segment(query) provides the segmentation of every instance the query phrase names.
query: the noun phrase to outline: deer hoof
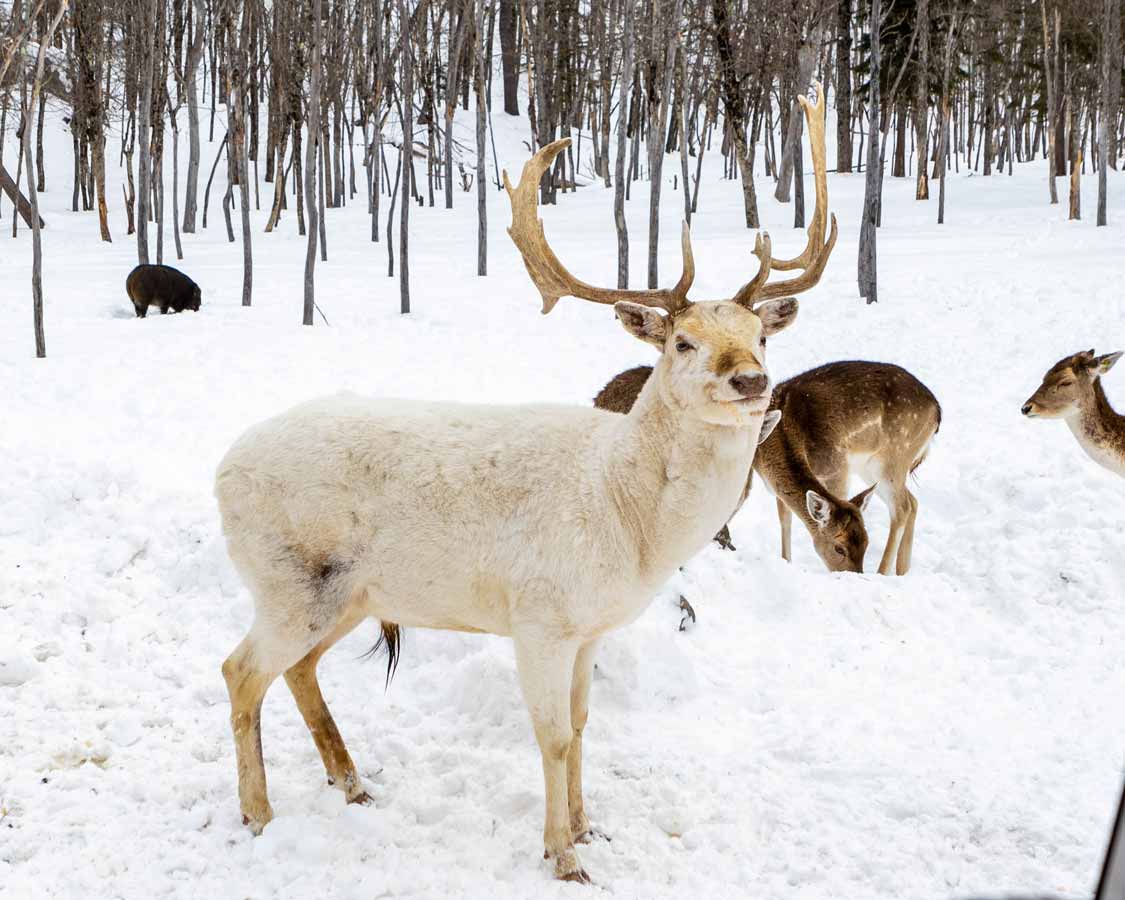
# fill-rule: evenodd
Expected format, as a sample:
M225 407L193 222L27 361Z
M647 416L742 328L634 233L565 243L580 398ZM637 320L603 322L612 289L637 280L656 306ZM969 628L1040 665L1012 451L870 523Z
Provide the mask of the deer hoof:
M724 526L715 536L713 540L719 545L721 549L728 551L736 551L737 548L733 544L731 536L728 527Z
M575 843L585 845L593 843L595 840L611 842L612 838L604 832L589 828L574 838Z
M253 835L258 836L261 834L267 824L272 820L273 816L272 809L267 802L264 809L252 814L245 812L242 815L242 822L244 826L247 826Z
M545 857L549 858L553 856L555 878L562 881L575 882L585 884L592 884L591 879L584 869L580 865L575 847L571 846L556 854L551 854L549 850L545 852Z

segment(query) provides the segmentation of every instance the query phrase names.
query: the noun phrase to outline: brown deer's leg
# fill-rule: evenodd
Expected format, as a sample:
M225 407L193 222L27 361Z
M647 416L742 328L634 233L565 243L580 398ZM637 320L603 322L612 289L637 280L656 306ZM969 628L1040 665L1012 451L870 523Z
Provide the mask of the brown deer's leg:
M596 641L583 645L575 660L571 690L571 723L573 735L567 759L568 802L572 837L576 843L588 841L590 837L590 824L584 809L582 789L582 748L583 732L588 716L588 699L597 645Z
M878 571L882 575L889 575L896 559L903 536L909 512L909 504L906 498L905 482L901 477L880 482L878 490L887 501L890 509L890 527L887 541Z
M514 637L517 665L523 692L532 720L537 741L541 750L546 802L544 834L545 858L552 860L556 879L589 883L589 877L580 866L571 831L568 794L567 765L573 734L571 719L571 693L577 650L576 644L538 637L530 638L518 635Z
M366 617L362 612L354 611L346 615L335 628L299 661L285 672L285 679L318 749L326 770L329 783L344 791L348 803L370 804L372 798L363 790L356 767L349 754L339 731L320 691L316 671L320 658L337 642L353 630Z
M777 509L781 532L781 556L787 562L791 562L791 537L792 513L780 497L776 499Z
M896 567L896 574L901 576L907 574L911 564L912 548L915 524L918 507L918 501L910 491L904 486L903 490L908 506L908 510L902 538L898 552Z

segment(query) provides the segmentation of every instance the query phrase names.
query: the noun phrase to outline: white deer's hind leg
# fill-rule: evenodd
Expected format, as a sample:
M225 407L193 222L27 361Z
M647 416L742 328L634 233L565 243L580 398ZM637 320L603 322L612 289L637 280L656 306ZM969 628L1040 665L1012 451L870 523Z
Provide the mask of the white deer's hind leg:
M257 615L249 633L222 666L231 701L231 722L236 752L242 820L258 835L273 816L268 800L261 742L261 705L267 689L278 676L296 664L336 627L341 609L323 601L327 598L310 593L296 572L284 572L271 579L256 578L251 570L246 580L255 587Z
M349 633L367 616L358 609L349 612L334 629L299 661L285 672L285 679L321 756L330 783L344 791L348 803L370 804L371 798L363 789L358 773L320 690L316 672L321 657L337 642Z
M243 822L257 835L274 816L268 799L261 740L261 705L266 692L279 673L276 669L265 668L260 664L255 628L250 632L223 664L222 671L227 684L231 706L231 724L235 744L240 805Z
M582 744L584 727L587 721L589 693L598 642L593 641L581 647L575 659L571 692L571 722L573 735L567 758L568 803L572 838L577 843L589 842L591 835L590 824L584 809L582 786Z
M569 813L567 763L573 735L571 716L571 689L578 644L516 634L514 638L518 671L525 700L529 710L542 758L546 803L544 832L545 858L552 860L556 877L563 880L589 882L589 877L580 866L572 835Z

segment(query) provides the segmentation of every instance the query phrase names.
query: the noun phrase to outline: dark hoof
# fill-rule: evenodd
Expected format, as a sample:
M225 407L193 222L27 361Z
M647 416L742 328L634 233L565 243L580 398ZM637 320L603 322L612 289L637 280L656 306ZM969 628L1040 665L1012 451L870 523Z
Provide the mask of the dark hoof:
M363 806L370 806L374 804L374 799L366 792L360 792L359 794L347 800L348 804L357 804Z
M688 619L693 625L697 621L695 612L692 606L682 594L679 599L679 609L685 613L679 625L679 631L683 632L687 630Z
M733 543L728 527L724 526L716 535L713 539L723 550L734 551L737 549Z
M594 829L590 829L575 838L575 843L585 845L593 843L595 840L611 842L612 838L606 833Z
M587 885L591 885L592 881L585 869L580 869L574 872L559 876L559 880L567 882L572 882Z

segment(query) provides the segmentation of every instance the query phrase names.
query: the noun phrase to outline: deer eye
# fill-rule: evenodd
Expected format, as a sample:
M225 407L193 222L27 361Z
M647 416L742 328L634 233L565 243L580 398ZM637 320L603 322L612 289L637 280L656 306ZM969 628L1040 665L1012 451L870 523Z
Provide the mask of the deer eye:
M675 348L677 352L684 353L689 351L695 349L693 345L682 338L676 341Z
M842 557L846 556L846 551L844 547L840 545L835 545L834 548L835 551L838 556Z
M1066 387L1068 387L1076 383L1071 379L1061 381L1056 384L1056 389Z

